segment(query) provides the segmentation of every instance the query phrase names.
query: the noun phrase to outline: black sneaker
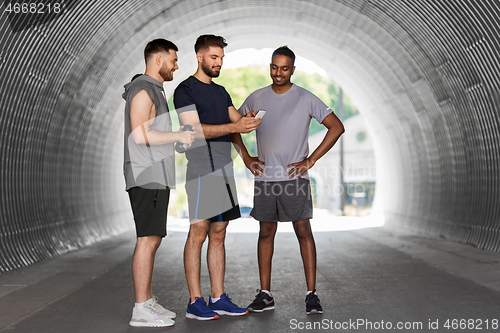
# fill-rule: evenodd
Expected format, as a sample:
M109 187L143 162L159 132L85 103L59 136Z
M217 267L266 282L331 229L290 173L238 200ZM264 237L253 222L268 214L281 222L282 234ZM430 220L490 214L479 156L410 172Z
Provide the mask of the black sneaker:
M254 312L262 312L266 310L271 310L275 309L273 297L266 293L258 289L257 290L258 294L256 296L254 301L247 307L249 311Z
M316 294L316 289L314 289L311 293L307 295L305 300L306 306L306 312L308 315L311 314L321 314L323 313L319 298Z

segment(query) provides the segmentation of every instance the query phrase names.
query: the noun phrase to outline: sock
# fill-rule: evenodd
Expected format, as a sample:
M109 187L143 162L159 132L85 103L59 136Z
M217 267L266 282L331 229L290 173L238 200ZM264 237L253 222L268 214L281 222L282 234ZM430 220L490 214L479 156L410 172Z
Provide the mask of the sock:
M144 308L144 306L146 302L141 302L143 303L135 303L135 309L139 310Z
M313 292L311 291L307 291L307 294L305 295L308 295Z
M217 298L214 298L210 297L212 302L213 303L217 302L220 298L221 297Z
M260 290L263 292L267 294L272 297L273 297L270 291L266 290Z

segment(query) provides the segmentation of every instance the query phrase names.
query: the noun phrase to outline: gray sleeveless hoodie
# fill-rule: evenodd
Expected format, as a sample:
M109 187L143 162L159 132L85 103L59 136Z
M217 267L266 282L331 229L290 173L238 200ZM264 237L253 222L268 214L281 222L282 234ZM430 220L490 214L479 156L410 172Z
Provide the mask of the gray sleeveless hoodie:
M172 125L167 102L164 96L163 87L162 83L151 77L146 75L141 75L134 80L124 86L125 91L122 96L126 100L125 111L124 152L124 173L127 191L133 187L139 187L154 189L163 188L167 186L172 189L175 188L175 162L174 143L159 145L136 144L132 138L131 133L130 108L132 100L141 90L145 90L155 105L156 115L151 124L150 128L160 132L172 132ZM140 126L136 130L142 131Z

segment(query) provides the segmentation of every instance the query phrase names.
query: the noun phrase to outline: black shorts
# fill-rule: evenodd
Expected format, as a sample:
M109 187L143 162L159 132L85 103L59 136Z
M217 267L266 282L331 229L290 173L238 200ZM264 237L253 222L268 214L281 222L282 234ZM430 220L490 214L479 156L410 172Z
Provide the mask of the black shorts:
M170 193L170 189L162 185L157 185L158 189L153 189L138 187L133 187L128 190L130 200L133 212L137 237L154 236L158 236L165 237L167 233L166 234L167 213Z
M189 214L189 219L209 220L212 222L235 220L241 216L238 202L234 178L231 174L226 177L214 175L197 175L187 172L186 175L186 184L185 186L188 198Z

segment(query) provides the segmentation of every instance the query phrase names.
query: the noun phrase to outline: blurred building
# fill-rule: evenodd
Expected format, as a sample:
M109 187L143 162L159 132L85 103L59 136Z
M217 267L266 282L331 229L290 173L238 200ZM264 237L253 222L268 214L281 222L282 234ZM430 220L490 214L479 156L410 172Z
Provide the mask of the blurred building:
M316 164L309 172L313 189L313 196L315 207L339 212L341 208L341 196L345 195L346 205L352 205L358 207L366 207L371 206L375 190L376 170L373 143L368 133L366 125L362 116L358 114L344 121L345 132L342 136L344 143L344 167L340 168L340 141L326 154ZM311 153L319 145L325 136L327 128L314 134L309 137L309 148ZM340 184L340 171L344 174L345 191Z

